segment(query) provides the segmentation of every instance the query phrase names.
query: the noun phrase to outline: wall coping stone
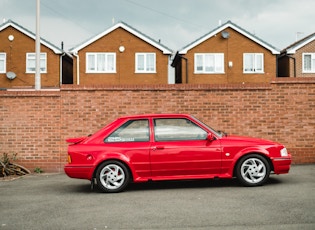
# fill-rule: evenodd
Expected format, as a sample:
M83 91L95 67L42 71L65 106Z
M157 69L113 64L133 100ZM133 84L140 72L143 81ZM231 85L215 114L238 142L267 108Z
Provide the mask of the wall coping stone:
M252 84L246 83L248 84L224 84L220 85L206 84L170 84L148 85L62 85L61 90L62 91L100 91L104 90L119 91L131 90L131 91L135 90L146 91L167 91L171 90L178 91L204 91L206 90L211 91L234 90L262 90L271 89L271 85L267 83Z

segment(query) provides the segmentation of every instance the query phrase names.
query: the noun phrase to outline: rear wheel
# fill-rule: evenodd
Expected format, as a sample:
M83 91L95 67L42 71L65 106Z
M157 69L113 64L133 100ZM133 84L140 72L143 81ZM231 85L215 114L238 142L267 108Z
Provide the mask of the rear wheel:
M108 161L103 163L97 168L96 175L97 185L103 192L107 192L112 193L121 191L128 185L130 176L129 172L126 166L122 163L118 161Z
M270 166L267 160L263 157L257 154L251 154L244 157L237 163L236 168L236 175L238 179L243 185L248 186L258 186L263 184L268 180L270 173Z

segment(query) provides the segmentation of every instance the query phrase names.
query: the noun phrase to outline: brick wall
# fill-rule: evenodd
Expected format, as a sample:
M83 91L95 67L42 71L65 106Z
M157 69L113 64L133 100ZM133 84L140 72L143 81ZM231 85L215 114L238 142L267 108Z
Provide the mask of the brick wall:
M61 115L60 104L60 92L10 92L0 91L0 155L4 152L11 153L13 152L18 153L19 162L32 170L37 167L43 168L44 170L51 171L59 171L61 158L61 153L60 146L61 141L60 130L60 120Z
M293 163L315 163L315 78L304 78L290 79L281 79L268 84L216 85L192 85L116 86L100 86L96 88L70 85L63 86L60 91L0 91L0 146L1 152L18 152L19 162L32 170L38 166L47 172L62 172L67 156L65 138L91 134L119 116L129 114L154 113L191 113L213 127L230 133L271 139L285 144L293 156Z

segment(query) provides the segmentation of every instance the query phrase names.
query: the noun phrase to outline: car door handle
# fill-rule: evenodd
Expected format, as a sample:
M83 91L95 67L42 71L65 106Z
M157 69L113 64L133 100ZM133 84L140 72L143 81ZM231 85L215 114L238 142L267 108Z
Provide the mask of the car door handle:
M152 149L153 151L158 150L164 149L164 146L156 146L152 147Z

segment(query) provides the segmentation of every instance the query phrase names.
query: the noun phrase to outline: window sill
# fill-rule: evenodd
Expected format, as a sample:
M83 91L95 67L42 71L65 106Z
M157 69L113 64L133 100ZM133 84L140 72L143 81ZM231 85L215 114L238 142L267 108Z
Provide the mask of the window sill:
M87 74L115 74L118 72L84 72Z
M199 75L197 74L204 75L212 75L221 74L225 74L225 72L208 72L210 73L204 72L194 72L194 74Z
M266 74L263 72L243 72L243 74Z

